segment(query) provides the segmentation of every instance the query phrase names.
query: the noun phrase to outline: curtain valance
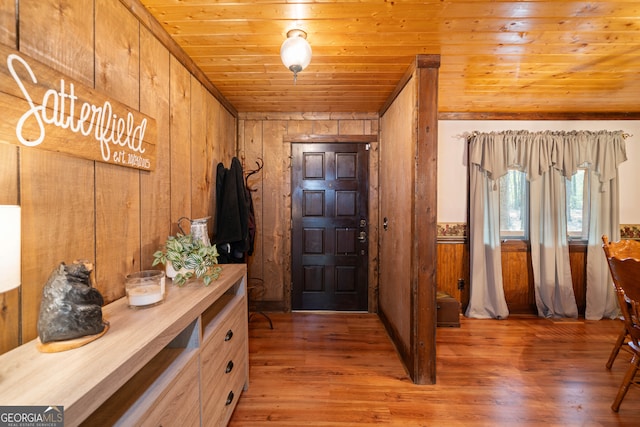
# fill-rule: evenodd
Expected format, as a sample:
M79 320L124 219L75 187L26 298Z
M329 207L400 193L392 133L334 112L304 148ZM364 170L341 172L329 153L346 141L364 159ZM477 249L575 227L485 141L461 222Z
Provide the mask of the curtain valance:
M533 132L523 130L482 133L476 133L471 137L469 151L471 164L476 164L485 171L490 179L496 180L506 174L510 167L523 171L530 182L536 180L553 167L566 177L571 177L581 165L588 163L598 177L601 184L605 184L616 176L616 171L619 164L626 160L626 151L623 131L549 131Z

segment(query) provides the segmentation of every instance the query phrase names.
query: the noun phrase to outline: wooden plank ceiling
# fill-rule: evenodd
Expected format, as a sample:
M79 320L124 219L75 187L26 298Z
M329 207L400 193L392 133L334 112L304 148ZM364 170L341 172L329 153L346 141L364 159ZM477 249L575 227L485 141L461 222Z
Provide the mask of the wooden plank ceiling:
M363 0L342 1L324 0L139 0L144 5L239 112L377 112L383 105L417 54L441 54L439 81L439 112L572 113L624 113L640 111L640 2L626 1L467 1ZM293 28L304 29L313 51L312 63L300 74L294 86L292 73L281 64L279 50L288 30Z

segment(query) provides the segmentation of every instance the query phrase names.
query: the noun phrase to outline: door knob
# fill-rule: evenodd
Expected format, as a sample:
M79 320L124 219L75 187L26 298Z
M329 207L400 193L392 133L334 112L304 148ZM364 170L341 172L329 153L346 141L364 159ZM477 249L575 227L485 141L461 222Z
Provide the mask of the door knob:
M359 236L358 234L358 239L361 243L365 243L367 239L367 236L365 231L360 231Z

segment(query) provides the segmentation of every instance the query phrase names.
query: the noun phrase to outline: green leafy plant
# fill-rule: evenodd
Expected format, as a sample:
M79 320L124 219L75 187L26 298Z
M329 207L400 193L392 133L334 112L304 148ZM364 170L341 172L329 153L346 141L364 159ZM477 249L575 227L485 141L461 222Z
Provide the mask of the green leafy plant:
M176 236L169 236L166 241L163 250L156 251L153 255L154 259L152 266L163 264L166 266L169 261L178 274L173 278L173 282L179 286L183 285L190 279L194 277L203 279L205 286L208 286L213 280L217 280L222 269L218 264L218 258L219 254L215 245L207 246L200 240L194 240L190 234L185 235L177 232Z

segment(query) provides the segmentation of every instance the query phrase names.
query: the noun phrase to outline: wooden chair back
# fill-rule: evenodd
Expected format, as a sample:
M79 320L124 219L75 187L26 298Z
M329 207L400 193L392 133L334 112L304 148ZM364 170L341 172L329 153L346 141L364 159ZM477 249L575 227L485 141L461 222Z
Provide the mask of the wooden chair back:
M640 242L629 240L621 240L618 242L609 242L605 235L603 238L603 247L617 294L619 303L626 329L635 345L640 349Z
M609 242L608 237L605 235L602 236L604 252L607 258L614 257L621 259L629 258L633 258L640 261L640 241L626 239L622 239L616 242Z
M607 236L602 236L603 247L615 288L624 323L624 329L616 344L618 347L625 341L623 348L630 350L632 356L630 363L611 408L613 411L617 412L630 386L640 386L640 379L636 379L636 374L640 368L640 243L629 240L623 240L613 243L608 242ZM617 351L615 347L611 357L616 357ZM606 367L610 367L609 361Z

